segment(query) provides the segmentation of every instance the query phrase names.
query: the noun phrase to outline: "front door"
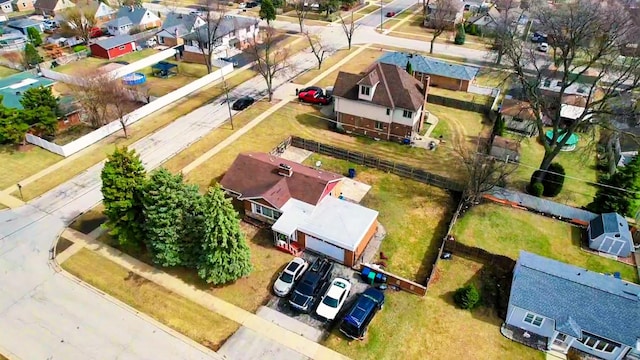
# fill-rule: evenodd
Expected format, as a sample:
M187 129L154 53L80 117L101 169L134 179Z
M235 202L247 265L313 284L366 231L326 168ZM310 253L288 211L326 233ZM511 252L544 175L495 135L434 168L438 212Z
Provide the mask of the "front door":
M560 333L559 332L553 342L552 347L553 349L566 353L568 349L570 340L571 338L564 334Z

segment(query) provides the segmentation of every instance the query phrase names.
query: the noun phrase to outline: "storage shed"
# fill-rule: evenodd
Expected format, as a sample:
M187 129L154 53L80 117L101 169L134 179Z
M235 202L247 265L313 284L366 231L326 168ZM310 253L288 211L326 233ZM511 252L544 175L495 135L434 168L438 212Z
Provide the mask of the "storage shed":
M632 235L627 222L623 217L616 213L606 213L601 215L590 221L587 231L588 233L589 247L594 250L622 257L628 257L631 253L635 251Z

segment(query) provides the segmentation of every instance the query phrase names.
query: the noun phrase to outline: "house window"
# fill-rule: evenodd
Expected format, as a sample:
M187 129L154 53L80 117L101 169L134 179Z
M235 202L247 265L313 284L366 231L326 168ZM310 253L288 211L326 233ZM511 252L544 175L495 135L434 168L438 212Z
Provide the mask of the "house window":
M390 115L391 111L391 109L387 108L386 111L386 115Z
M557 87L562 87L563 86L563 82L562 81L558 81L557 83Z
M383 130L383 123L378 121L375 121L374 124L375 129L378 130Z
M281 213L273 209L263 206L259 204L252 203L253 212L261 215L268 218L276 220L277 219L281 216Z
M160 44L164 44L165 42L164 37L159 36L158 39L158 43Z
M550 87L551 85L551 80L547 79L546 81L545 79L543 86L546 87Z
M542 323L544 322L544 318L535 314L531 313L527 313L523 321L537 327L541 327Z
M600 337L583 331L583 337L581 340L577 340L584 345L595 350L607 353L611 353L615 351L620 345Z
M362 95L369 96L370 94L370 87L366 86L361 86L361 89L360 94Z
M413 112L408 110L404 110L403 113L403 117L408 118L412 118L413 116Z
M122 45L117 48L120 50L124 50L125 49L125 45Z

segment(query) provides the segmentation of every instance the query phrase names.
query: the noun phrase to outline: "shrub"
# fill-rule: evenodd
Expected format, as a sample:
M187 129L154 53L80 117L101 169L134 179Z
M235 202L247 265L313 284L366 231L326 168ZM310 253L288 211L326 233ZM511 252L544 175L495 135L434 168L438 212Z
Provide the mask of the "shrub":
M454 40L454 44L459 45L463 45L465 42L466 37L465 30L464 26L461 23L457 28L456 35Z
M534 196L539 197L543 194L544 190L544 185L540 182L536 182L531 185L530 186L528 190L529 193Z
M553 197L557 196L562 190L565 178L565 171L562 165L558 163L553 163L549 165L548 172L545 176L542 182L544 189L543 194L544 196Z
M87 47L83 45L77 45L73 47L73 48L74 53L76 53L88 50L87 49Z
M506 129L506 123L501 115L498 115L498 116L494 125L494 135L500 136L504 136L504 133Z
M472 283L463 287L457 289L454 294L454 301L457 306L461 308L470 310L476 307L479 303L480 299L480 295L477 289Z

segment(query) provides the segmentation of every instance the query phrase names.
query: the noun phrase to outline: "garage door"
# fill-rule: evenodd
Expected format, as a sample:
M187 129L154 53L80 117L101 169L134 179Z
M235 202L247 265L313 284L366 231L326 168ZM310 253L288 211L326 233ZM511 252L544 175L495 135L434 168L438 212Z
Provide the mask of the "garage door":
M306 248L321 254L325 255L342 263L344 263L344 249L338 247L311 236L305 234L305 244Z

